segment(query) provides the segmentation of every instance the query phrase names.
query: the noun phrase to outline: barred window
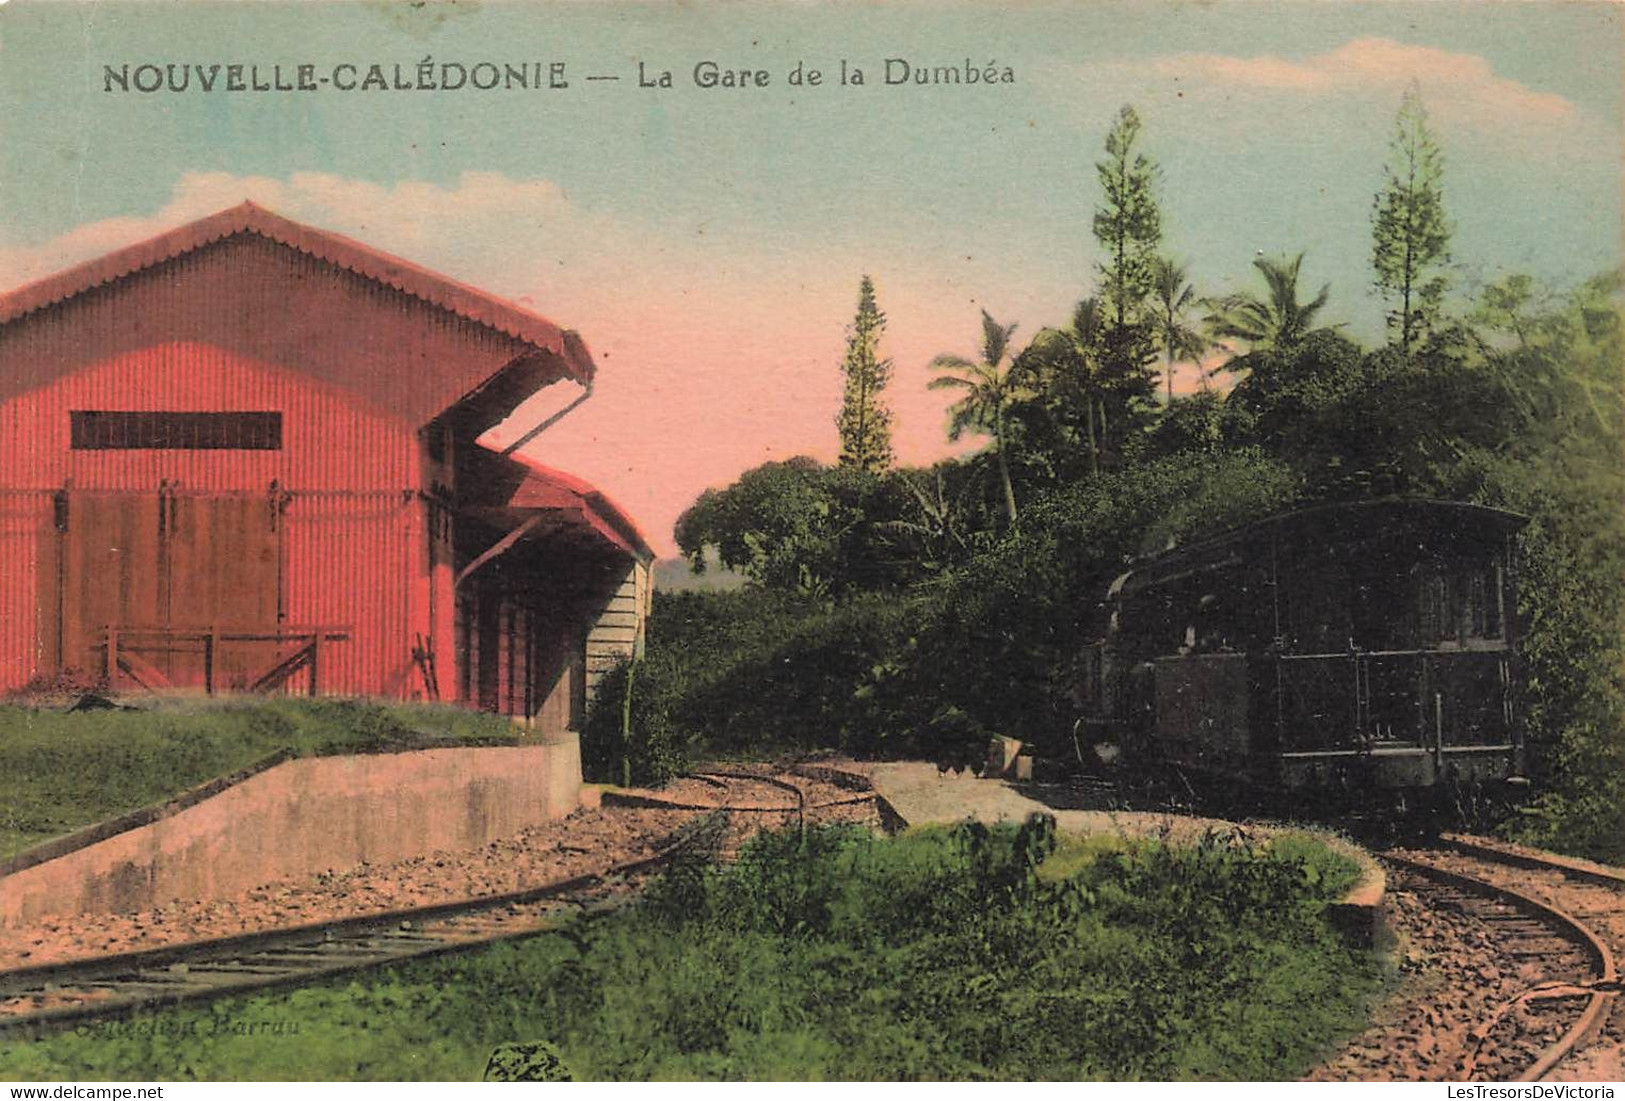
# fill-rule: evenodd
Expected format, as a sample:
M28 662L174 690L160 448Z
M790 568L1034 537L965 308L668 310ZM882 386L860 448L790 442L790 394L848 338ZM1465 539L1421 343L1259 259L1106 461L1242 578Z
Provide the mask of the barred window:
M282 449L282 414L278 412L148 412L126 411L71 411L70 415L71 447L76 450L278 450Z

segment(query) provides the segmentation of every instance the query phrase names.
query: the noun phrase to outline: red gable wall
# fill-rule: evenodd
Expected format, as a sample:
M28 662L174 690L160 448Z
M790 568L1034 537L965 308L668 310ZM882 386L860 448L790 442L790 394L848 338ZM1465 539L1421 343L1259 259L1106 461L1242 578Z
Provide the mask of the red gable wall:
M8 401L70 373L112 359L177 342L217 347L232 358L281 366L352 393L376 407L387 408L413 427L421 426L519 355L536 352L534 346L262 237L240 234L81 294L0 327L0 402Z
M453 696L461 679L506 685L487 705L521 700L526 713L566 691L542 650L581 658L595 609L547 607L545 594L456 592L455 500L442 499L451 468L431 462L418 430L435 419L457 437L447 459L534 389L564 376L590 380L592 361L580 339L531 314L356 244L249 208L234 209L0 298L0 690L63 668L96 673L108 654L139 655L153 676L195 687L201 668L214 668L215 688L241 688L277 659L288 637L328 637L316 680L322 693ZM280 412L280 450L73 449L69 415L75 411L187 413ZM631 523L604 526L595 509L625 520L586 486L571 488L589 522L577 539L521 549L531 569L564 579L602 565L603 548L647 554ZM240 635L230 657L207 663L142 638L180 637L201 627L207 636ZM482 668L461 677L468 647L480 650ZM433 653L440 671L429 674L413 653Z

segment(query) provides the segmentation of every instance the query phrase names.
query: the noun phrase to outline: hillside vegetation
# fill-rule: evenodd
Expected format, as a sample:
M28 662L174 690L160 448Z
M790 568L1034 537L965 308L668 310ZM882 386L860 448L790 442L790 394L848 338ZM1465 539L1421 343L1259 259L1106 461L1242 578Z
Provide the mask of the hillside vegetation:
M842 366L848 382L838 419L842 459L832 466L804 457L765 464L699 497L676 524L676 540L696 570L718 562L749 579L744 592L657 597L646 661L617 675L590 720L585 755L596 775L658 782L694 754L788 752L814 746L948 758L975 753L991 732L1058 749L1076 717L1077 664L1111 580L1134 558L1293 507L1396 497L1465 501L1521 512L1519 602L1532 802L1502 826L1510 836L1606 860L1625 861L1625 397L1619 272L1606 272L1550 288L1516 272L1482 287L1453 287L1442 170L1418 92L1404 96L1385 185L1373 207L1373 272L1346 273L1342 285L1373 285L1387 307L1386 340L1362 344L1336 319L1333 288L1302 283L1304 256L1253 257L1253 290L1202 298L1168 253L1140 118L1128 107L1114 120L1099 167L1095 283L1069 316L1019 341L1016 327L983 311L975 354L937 355L917 380L951 394L947 437L982 437L982 452L915 470L892 464L884 390L908 368L883 358L881 289L864 279Z

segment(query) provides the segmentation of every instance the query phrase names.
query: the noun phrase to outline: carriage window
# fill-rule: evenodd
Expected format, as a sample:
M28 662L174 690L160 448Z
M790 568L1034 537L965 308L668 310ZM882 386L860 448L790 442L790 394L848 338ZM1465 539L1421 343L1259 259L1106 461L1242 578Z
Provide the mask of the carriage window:
M76 410L70 412L70 445L73 450L282 450L282 414L278 412L189 412Z
M1489 639L1500 638L1502 634L1500 607L1501 598L1499 570L1474 570L1466 576L1465 605L1465 624L1468 636L1474 638Z
M1420 578L1419 599L1420 641L1425 646L1473 639L1490 640L1501 638L1503 633L1502 598L1502 580L1499 568L1468 568L1448 571L1434 569L1423 572Z

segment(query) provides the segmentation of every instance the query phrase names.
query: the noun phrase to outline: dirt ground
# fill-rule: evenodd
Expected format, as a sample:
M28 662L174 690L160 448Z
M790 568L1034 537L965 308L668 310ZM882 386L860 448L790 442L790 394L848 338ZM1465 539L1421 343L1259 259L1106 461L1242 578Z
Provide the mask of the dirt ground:
M329 870L307 878L289 878L262 885L228 900L178 903L138 913L55 918L0 931L0 969L37 966L85 958L517 892L596 871L653 854L679 827L705 813L696 806L746 808L732 817L728 844L735 848L759 828L782 828L799 820L796 794L753 779L732 778L712 781L686 780L660 792L627 792L680 806L622 805L581 808L565 818L534 827L476 850L444 851L397 862ZM808 821L871 821L873 805L850 803L853 793L828 783L796 777L808 797ZM847 802L819 810L817 804L843 800Z
M395 863L331 870L307 879L289 879L270 883L228 900L176 904L140 913L49 919L30 926L8 929L0 937L0 968L34 966L90 956L160 947L167 945L518 891L648 855L694 813L661 808L584 809L474 851L442 852Z

